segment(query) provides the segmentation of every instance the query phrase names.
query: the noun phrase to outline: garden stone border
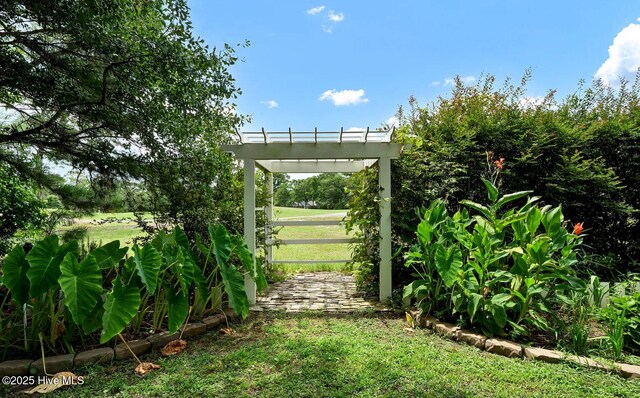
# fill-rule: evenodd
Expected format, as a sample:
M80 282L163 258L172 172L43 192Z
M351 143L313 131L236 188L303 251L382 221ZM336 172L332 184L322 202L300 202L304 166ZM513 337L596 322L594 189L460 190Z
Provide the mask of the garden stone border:
M46 357L44 358L48 373L52 374L63 371L72 371L73 369L95 364L106 364L114 361L132 358L131 353L123 342L114 347L101 347L77 353ZM44 375L43 358L34 360L30 359L17 359L0 362L0 377L9 376ZM232 309L228 308L222 313L206 317L200 322L189 323L184 327L183 338L189 338L201 335L226 323L226 319L234 319L238 317ZM169 342L180 338L180 332L173 333L163 332L144 339L134 340L127 343L137 357L153 349L160 349Z
M458 327L450 323L442 322L431 316L424 316L417 311L411 311L411 315L417 326L433 330L436 334L474 346L482 350L511 358L523 358L531 360L537 360L549 363L570 362L593 369L613 371L626 378L640 378L640 366L614 362L612 366L607 365L586 357L567 354L560 351L526 346L507 340L487 337Z

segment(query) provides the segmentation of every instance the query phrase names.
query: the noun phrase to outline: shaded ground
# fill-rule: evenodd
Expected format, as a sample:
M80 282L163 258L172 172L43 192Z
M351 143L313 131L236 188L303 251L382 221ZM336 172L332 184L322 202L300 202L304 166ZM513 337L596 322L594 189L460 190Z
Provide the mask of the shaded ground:
M353 397L640 397L640 383L604 372L584 369L567 364L551 364L501 357L441 338L425 330L407 330L401 315L361 313L349 315L330 315L322 313L289 313L265 312L255 314L227 336L211 333L190 341L186 352L177 357L160 358L155 354L146 355L142 360L153 360L162 366L161 370L142 378L133 374L135 363L131 361L119 362L109 366L89 368L76 372L87 376L85 385L50 395L58 397Z

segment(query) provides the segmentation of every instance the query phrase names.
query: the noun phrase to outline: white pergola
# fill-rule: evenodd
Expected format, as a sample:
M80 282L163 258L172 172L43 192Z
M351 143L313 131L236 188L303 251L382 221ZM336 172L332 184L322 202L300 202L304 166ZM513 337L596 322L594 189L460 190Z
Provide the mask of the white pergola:
M249 248L255 256L256 245L255 240L256 231L255 218L255 168L259 166L265 173L269 199L265 210L267 222L267 262L273 262L271 246L275 241L271 238L270 226L323 225L338 223L329 221L287 221L273 222L273 173L321 173L330 172L353 173L377 164L379 171L380 201L380 261L379 272L380 288L379 293L380 301L386 301L390 298L392 290L391 259L392 252L391 239L391 183L390 160L399 157L404 145L390 142L393 131L372 131L368 129L357 131L320 132L316 129L311 132L268 132L263 129L259 132L246 132L239 135L241 143L233 145L224 145L223 149L232 153L244 162L244 237ZM286 244L350 243L352 239L297 239L281 241ZM253 305L256 301L256 286L252 279L247 276L244 281L249 300ZM343 262L349 260L336 260L333 262Z

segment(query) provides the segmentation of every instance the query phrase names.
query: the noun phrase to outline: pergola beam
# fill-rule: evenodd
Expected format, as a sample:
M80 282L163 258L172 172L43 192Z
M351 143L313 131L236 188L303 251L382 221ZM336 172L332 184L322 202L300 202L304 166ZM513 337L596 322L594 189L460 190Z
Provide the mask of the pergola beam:
M275 243L271 235L272 225L303 225L298 221L288 221L273 222L273 172L292 173L356 172L377 163L379 169L380 207L379 250L380 255L379 276L379 297L382 302L390 300L392 289L392 276L391 261L392 253L391 230L391 159L398 158L407 145L390 142L393 131L379 132L362 131L358 132L340 130L336 133L322 133L315 130L309 133L299 132L268 133L264 129L258 133L244 133L241 137L242 144L222 146L223 150L234 153L236 158L244 161L244 236L249 249L255 257L256 246L255 203L255 167L259 167L266 172L267 191L269 199L265 208L267 223L265 231L267 238L267 263L286 263L286 261L274 261L270 245ZM342 239L296 239L280 241L286 244L355 243L352 238ZM245 275L245 286L250 303L256 303L256 285L250 277Z
M222 149L229 152L233 152L238 159L270 160L276 159L282 160L325 159L377 159L383 157L393 159L399 157L404 145L397 143L374 142L362 143L350 142L334 143L336 142L316 143L275 143L247 143L240 145L223 145Z
M267 160L257 160L256 163L260 168L268 172L277 173L355 173L375 164L376 160L372 159L364 160L347 160L325 161L289 161Z

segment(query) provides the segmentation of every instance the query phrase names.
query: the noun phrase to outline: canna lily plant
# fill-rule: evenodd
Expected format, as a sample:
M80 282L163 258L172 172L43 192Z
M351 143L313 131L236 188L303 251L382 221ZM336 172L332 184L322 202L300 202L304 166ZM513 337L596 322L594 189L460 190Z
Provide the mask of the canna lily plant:
M573 289L584 290L586 284L574 275L573 265L577 262L575 249L581 242L580 231L568 232L565 226L561 207L538 206L539 197L530 197L531 190L502 195L491 181L483 179L488 195L489 203L485 205L470 201L461 201L462 209L450 217L443 201L437 200L425 211L417 228L417 243L405 257L407 267L413 268L416 280L404 288L404 297L414 299L423 312L447 317L467 326L478 326L486 335L503 335L508 332L517 335L528 335L532 329L551 330L550 320L554 320L553 305L570 302L568 294ZM529 197L522 207L503 210L507 204Z

